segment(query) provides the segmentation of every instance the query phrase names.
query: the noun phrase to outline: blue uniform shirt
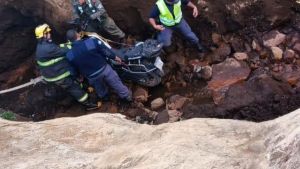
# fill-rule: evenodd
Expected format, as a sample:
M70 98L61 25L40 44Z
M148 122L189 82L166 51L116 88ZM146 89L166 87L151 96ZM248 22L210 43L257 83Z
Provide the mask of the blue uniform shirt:
M95 75L95 73L99 72L100 73L101 71L107 63L106 58L115 59L116 56L115 53L102 42L94 38L88 38L90 39L76 41L72 44L72 48L67 54L67 58L72 65L85 77L88 78Z

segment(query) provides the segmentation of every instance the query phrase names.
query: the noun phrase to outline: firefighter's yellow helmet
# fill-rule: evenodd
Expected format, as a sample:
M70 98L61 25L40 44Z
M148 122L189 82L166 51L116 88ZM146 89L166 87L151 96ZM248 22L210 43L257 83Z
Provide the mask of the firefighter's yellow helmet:
M40 25L35 28L35 34L37 39L39 39L43 37L45 33L47 33L51 31L51 29L49 25L45 23L45 24Z

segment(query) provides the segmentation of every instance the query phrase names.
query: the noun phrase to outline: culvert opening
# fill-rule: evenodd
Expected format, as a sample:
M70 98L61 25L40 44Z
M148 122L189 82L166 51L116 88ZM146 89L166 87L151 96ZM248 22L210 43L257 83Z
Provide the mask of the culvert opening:
M134 105L127 107L118 106L116 95L111 102L103 103L99 111L114 113L120 112L130 119L141 123L158 124L193 118L213 118L246 120L258 122L272 119L288 113L298 108L300 104L299 91L298 87L299 53L297 46L299 42L299 31L294 24L289 23L273 30L249 36L243 31L221 35L214 34L212 40L214 44L213 51L204 55L205 59L199 61L199 53L175 36L173 48L163 57L166 75L159 86L152 88L143 88L131 83L127 84L133 91L138 101ZM1 9L12 18L2 20L6 26L1 29L3 35L0 39L1 43L1 53L5 53L8 48L12 51L11 55L2 58L6 59L14 59L1 62L5 67L1 73L1 89L21 84L37 76L34 59L35 42L33 30L36 25L43 23L41 19L24 16L13 8ZM37 121L61 117L78 116L93 112L87 112L62 90L50 85L40 84L7 95L0 95L0 106L4 111L10 110L26 118L21 120L33 120ZM284 55L280 60L276 60L271 50L263 45L265 39L261 37L278 35L278 31L285 36L285 41L278 46L284 53L292 49L293 56ZM203 66L212 67L212 78L209 77L210 72L201 72L194 71ZM24 63L29 67L25 73L16 74L18 68ZM25 38L15 43L7 38L18 34ZM58 43L64 41L63 35L56 34L54 41ZM247 53L247 59L241 59L233 54L238 53ZM10 83L8 74L18 79ZM16 58L16 53L23 54ZM219 76L218 72L226 72ZM10 45L2 45L9 42ZM11 39L18 39L18 36ZM241 32L246 34L241 36ZM245 30L252 32L254 30Z

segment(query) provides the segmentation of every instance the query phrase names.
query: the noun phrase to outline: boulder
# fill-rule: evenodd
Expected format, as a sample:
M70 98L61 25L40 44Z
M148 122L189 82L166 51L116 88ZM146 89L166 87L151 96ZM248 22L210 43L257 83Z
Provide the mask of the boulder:
M162 107L165 103L163 99L162 98L158 98L154 100L151 102L151 108L152 110L156 110Z
M168 99L167 100L167 109L170 110L181 110L183 106L189 102L190 100L188 98L178 95L174 95L172 96Z
M148 101L149 93L148 95L148 90L144 88L140 87L138 87L138 88L134 90L133 95L133 97L136 101L141 102L143 103Z
M283 52L282 49L281 49L278 47L271 47L271 49L273 56L276 61L278 61L282 60L283 56Z
M296 43L293 48L297 53L299 56L300 54L300 43Z
M168 110L169 120L168 122L172 123L173 122L179 121L183 113L177 110Z
M283 67L275 73L272 75L274 75L276 79L281 80L287 82L292 86L295 86L298 82L299 84L300 78L300 73L299 75L300 66L298 65L285 64L281 66Z
M252 43L252 49L258 51L258 52L262 50L262 48L257 40L253 40Z
M212 40L214 44L219 45L222 43L222 36L220 34L216 33L212 33Z
M293 63L293 62L295 59L295 52L293 50L289 49L285 51L283 55L283 57L286 63Z
M211 79L212 77L212 67L210 66L204 66L200 71L198 76L199 76L203 79L207 81Z
M239 52L235 53L234 54L234 58L235 56L236 60L241 61L248 60L248 56L247 53Z
M274 47L279 45L285 41L286 39L286 35L282 33L281 33L278 31L274 30L274 31L269 32L265 35L263 37L263 42L264 46L269 47Z
M212 58L211 58L213 63L218 63L224 61L231 53L231 49L230 45L226 43L222 43L217 49L218 50L213 51Z
M249 77L250 71L251 71L249 67L246 63L242 61L238 61L232 58L228 58L230 59L226 59L224 62L212 66L213 74L212 72L212 77L211 81L208 82L208 88L213 91L213 97L215 104L220 104L224 98L224 96L228 88L232 85L243 81Z
M299 129L300 113L298 110L287 115L271 121L260 123L220 119L195 119L156 126L139 124L126 120L124 116L98 113L76 118L62 118L39 123L19 122L12 122L0 119L0 131L1 135L0 144L0 160L1 168L34 168L38 169L49 168L126 168L137 169L141 168L156 169L163 169L167 168L178 169L182 168L197 169L201 166L205 168L226 169L242 168L269 169L281 168L292 169L298 168L300 161L299 149L300 127Z

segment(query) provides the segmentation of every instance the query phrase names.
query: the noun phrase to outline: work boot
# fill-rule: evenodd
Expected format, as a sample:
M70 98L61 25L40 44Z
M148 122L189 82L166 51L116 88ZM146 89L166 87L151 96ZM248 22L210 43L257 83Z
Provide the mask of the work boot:
M89 111L94 110L98 108L98 105L95 103L93 103L89 101L86 101L81 104L85 107L86 112L87 111Z
M132 102L133 102L132 96L128 96L128 97L120 99L119 100L119 105L121 108L122 109L126 109L130 107Z
M200 43L197 43L196 46L196 50L197 48L198 52L203 53L205 49Z

